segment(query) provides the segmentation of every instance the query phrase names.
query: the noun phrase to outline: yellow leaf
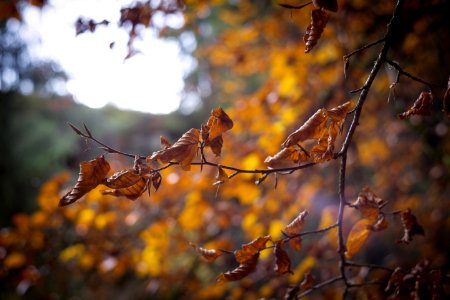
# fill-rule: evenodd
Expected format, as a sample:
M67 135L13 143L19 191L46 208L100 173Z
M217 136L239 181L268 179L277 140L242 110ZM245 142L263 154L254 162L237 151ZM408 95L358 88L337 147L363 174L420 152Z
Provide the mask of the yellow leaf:
M209 119L208 120L207 125L209 129L209 135L208 140L211 141L222 134L224 132L231 129L233 126L233 122L229 117L223 110L221 107L213 109L213 110Z
M369 236L370 232L369 226L373 225L373 221L369 219L362 219L355 224L352 228L349 234L346 245L346 258L350 259L357 253L358 253L361 248Z

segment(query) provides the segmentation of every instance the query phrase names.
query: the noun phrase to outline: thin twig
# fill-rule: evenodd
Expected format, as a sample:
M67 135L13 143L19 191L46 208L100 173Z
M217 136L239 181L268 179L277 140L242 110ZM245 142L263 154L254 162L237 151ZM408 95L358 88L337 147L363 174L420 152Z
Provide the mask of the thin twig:
M381 43L385 41L385 37L382 38L378 40L361 47L348 54L343 56L343 59L346 60L350 58L352 56L369 48Z
M296 5L285 4L283 3L279 3L280 6L285 8L292 9L300 9L309 5L312 4L312 1L309 2L301 5L296 6Z
M299 299L304 297L308 295L314 291L323 287L331 284L341 280L344 279L340 276L338 276L330 279L317 284L313 286L307 290L300 294L299 294L297 298Z
M405 71L401 68L399 64L391 60L387 59L384 61L396 69L399 73L400 74L410 78L411 79L421 83L429 87L433 86L436 87L445 89L447 86L442 85L428 82Z
M366 267L370 269L377 269L384 270L388 272L392 272L395 270L393 269L379 265L374 264L360 263L355 262L351 261L346 261L346 265L348 266L361 267L359 268Z

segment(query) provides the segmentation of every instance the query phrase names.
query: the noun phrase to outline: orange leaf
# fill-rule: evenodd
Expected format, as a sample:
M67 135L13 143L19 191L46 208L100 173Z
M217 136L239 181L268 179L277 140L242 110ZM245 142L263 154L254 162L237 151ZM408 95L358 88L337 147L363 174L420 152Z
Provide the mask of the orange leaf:
M197 152L200 133L198 129L192 128L181 137L176 143L171 146L167 148L153 153L149 159L152 160L157 159L159 162L164 164L169 162L174 161L179 163L183 170L190 170L190 165L195 156Z
M290 259L286 251L282 248L284 242L280 241L275 243L274 252L276 258L276 262L274 270L277 274L281 275L287 273L293 273L290 269L291 263Z
M315 7L322 8L326 9L333 12L337 12L338 10L338 5L337 0L314 0L312 1Z
M219 107L212 110L211 115L207 122L207 125L209 129L209 133L208 140L211 141L213 140L224 132L231 129L233 126L233 122L229 117L223 110L223 109Z
M228 174L222 169L224 168L218 167L218 173L216 177L217 181L212 185L217 185L222 184L227 181L229 180Z
M412 214L410 209L409 208L403 212L402 213L401 217L402 223L404 230L404 234L401 240L397 241L400 243L403 243L408 244L411 240L412 242L412 237L415 235L425 235L424 230L422 226L417 222L417 220L416 216Z
M110 195L118 197L122 196L127 198L131 200L134 200L140 197L145 191L148 187L148 180L142 178L130 187L118 189L101 191L103 195Z
M204 259L208 262L214 262L218 257L222 255L222 251L214 249L208 249L200 247L192 243L189 244L202 256L203 260Z
M236 250L234 253L236 259L239 263L243 264L250 260L254 257L255 254L260 253L258 252L266 247L267 240L268 242L271 238L270 235L266 235L268 236L259 237L256 239L247 244L242 245L242 249L240 250Z
M346 257L349 259L353 257L357 253L358 253L361 248L367 239L370 233L368 226L371 226L373 223L373 221L366 219L362 219L355 224L352 228L350 232L347 240L346 249L347 249L346 253Z
M160 173L158 172L152 174L151 179L152 184L156 192L158 190L160 185L161 185L162 179L162 177Z
M289 244L292 249L298 252L301 250L302 246L302 240L300 236L298 237L292 238L289 240Z
M380 231L384 230L388 227L388 223L386 219L384 214L379 214L378 217L378 219L375 224L369 226L368 229L370 229L372 231Z
M65 206L70 204L76 201L94 188L103 181L110 169L109 163L105 160L103 156L101 156L95 159L85 162L80 163L80 171L78 179L76 185L66 194L60 199L59 206Z
M259 256L259 252L257 252L243 263L240 264L236 269L220 274L217 279L217 282L223 282L234 281L239 280L245 277L251 273L255 270L258 262Z
M324 130L326 129L327 113L326 109L321 109L317 110L315 114L310 117L302 126L293 133L289 135L285 142L282 145L283 149L288 147L293 146L302 141L310 139L315 139L320 138L323 134Z
M300 289L302 290L306 290L311 288L316 283L316 279L314 277L310 272L307 272L304 277L303 281L300 284Z
M288 167L294 163L298 164L299 163L307 160L307 153L301 149L297 149L293 147L288 147L281 150L273 156L267 157L264 162L268 165L269 168L277 168Z
M311 51L317 43L321 36L327 23L329 18L329 14L325 11L321 9L316 9L312 11L311 18L311 22L307 29L303 39L305 43L305 54Z
M303 228L306 216L308 215L308 211L304 210L305 211L300 212L298 216L290 223L285 227L285 232L290 235L294 235L299 234L301 229Z
M333 108L329 110L327 110L327 113L330 119L334 122L343 122L345 119L347 115L354 107L354 103L350 101L348 101L343 104Z
M431 108L433 100L433 97L431 92L422 92L419 96L415 101L412 107L411 107L406 111L398 115L399 118L403 120L403 119L408 118L412 115L416 115L427 116L431 114Z
M218 136L212 140L208 140L205 144L205 146L209 146L214 154L217 156L219 156L221 155L221 151L223 144L223 139L221 135Z
M161 150L165 150L171 147L172 145L168 140L168 139L161 135L160 138Z
M133 185L141 179L141 176L133 169L129 169L127 170L123 170L119 172L117 172L110 177L103 181L103 184L109 187L109 188L118 189L125 188Z
M318 163L327 161L332 159L333 157L334 145L335 140L335 136L330 135L326 133L318 140L316 145L311 149L311 156L314 162Z

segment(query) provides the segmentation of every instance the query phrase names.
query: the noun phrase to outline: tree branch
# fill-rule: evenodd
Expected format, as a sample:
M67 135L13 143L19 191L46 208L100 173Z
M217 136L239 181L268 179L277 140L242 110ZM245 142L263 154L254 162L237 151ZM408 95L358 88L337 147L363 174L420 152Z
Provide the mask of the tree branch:
M344 279L340 276L338 276L330 279L317 284L313 286L307 290L300 294L299 294L297 298L299 299L304 297L308 295L314 291L323 287L331 284L341 280Z
M447 87L446 86L438 84L431 83L426 81L407 72L402 69L399 64L391 60L387 59L384 61L394 68L399 72L399 75L403 75L413 80L421 83L429 87L433 87L432 86L445 89Z

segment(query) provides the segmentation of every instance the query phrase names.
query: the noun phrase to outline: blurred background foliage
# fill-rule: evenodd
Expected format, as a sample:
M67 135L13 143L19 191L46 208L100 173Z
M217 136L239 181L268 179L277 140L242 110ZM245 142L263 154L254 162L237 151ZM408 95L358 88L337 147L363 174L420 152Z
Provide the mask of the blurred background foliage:
M312 230L334 224L337 210L337 162L332 161L276 180L272 175L260 187L254 184L256 176L240 175L219 187L212 186L217 170L209 168L187 172L174 168L162 172L163 182L159 191L134 201L103 196L98 188L73 205L63 209L56 207L68 184L74 182L79 163L103 153L75 135L66 124L86 124L101 141L123 151L145 155L159 149L159 137L162 133L173 142L184 132L205 122L210 109L220 103L234 121L235 128L224 136L224 148L220 163L248 169L264 168L264 158L276 153L284 139L320 107L330 108L357 97L347 92L362 86L380 47L374 47L351 58L346 79L343 74L342 56L383 36L395 3L391 1L339 1L340 9L331 18L316 49L306 56L302 36L310 20L311 6L297 11L280 7L276 1L211 1L187 0L183 13L185 24L181 30L164 29L161 35L172 38L195 37L196 49L186 49L197 58L198 66L186 80L186 95L193 93L202 97L202 106L189 117L177 112L163 116L121 111L113 107L93 110L78 104L69 96L56 95L52 90L52 81L65 79L64 73L54 63L29 61L27 46L16 33L9 31L8 20L16 15L2 16L0 43L1 184L0 291L1 299L89 299L93 298L136 299L239 299L282 298L288 287L299 283L308 270L323 281L337 273L336 237L334 232L304 240L301 251L289 250L293 275L277 276L273 271L274 257L265 250L256 273L236 283L217 285L214 280L217 275L236 266L233 256L223 256L213 264L206 264L189 246L188 241L210 248L235 249L259 236L270 234L274 239L280 238L282 229L303 209L310 211L304 230ZM354 260L409 269L425 258L449 274L450 139L448 118L442 113L442 100L450 70L447 16L449 2L444 0L424 1L406 1L401 30L395 33L395 42L389 56L407 71L445 88L431 87L435 98L431 116L401 121L395 115L407 109L426 87L401 75L399 84L389 88L398 74L386 65L372 88L349 153L346 195L351 203L363 187L368 185L379 196L388 201L387 210L412 209L425 229L425 237L418 237L409 245L396 245L402 231L399 218L388 217L389 229L372 236ZM385 299L384 288L371 286L350 293L353 298ZM387 273L354 269L354 280L388 280ZM340 286L333 286L313 294L317 299L340 299ZM133 163L121 157L110 156L115 171ZM348 209L345 218L346 233L358 219L358 214ZM28 1L8 1L19 8Z

